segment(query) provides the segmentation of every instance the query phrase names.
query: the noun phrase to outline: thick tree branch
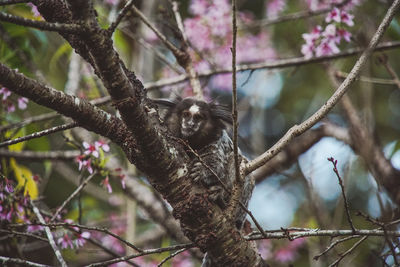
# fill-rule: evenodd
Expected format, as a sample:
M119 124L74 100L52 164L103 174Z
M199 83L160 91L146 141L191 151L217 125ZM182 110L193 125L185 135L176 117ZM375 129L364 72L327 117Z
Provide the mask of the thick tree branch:
M73 96L68 95L49 87L47 87L31 79L16 71L11 69L0 63L0 84L7 87L12 91L20 95L24 96L37 103L52 109L74 120L81 126L109 138L118 144L123 144L129 137L126 127L118 118L92 105L86 101ZM113 129L119 129L118 132Z

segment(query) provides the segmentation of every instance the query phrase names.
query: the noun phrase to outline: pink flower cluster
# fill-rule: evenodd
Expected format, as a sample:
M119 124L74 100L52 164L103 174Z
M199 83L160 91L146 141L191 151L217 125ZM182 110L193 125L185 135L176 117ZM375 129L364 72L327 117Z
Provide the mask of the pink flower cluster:
M201 57L193 50L191 55L197 71L207 71L216 66L221 68L230 67L232 58L231 49L232 43L231 8L228 0L192 0L189 7L189 10L193 16L184 20L185 31L191 44L194 46L195 50L199 51L205 57ZM238 33L237 42L237 63L250 62L259 62L269 58L275 58L275 52L271 47L269 37L267 33L262 31L254 35L247 31L242 31ZM231 87L231 75L224 75L215 79L221 79L214 85L226 89ZM243 12L238 12L238 16L241 21L250 21L252 18L250 14ZM206 58L211 61L203 59Z
M90 232L85 231L80 233L79 228L75 227L71 227L76 231L74 232L66 231L62 230L62 236L57 239L57 243L61 248L62 249L66 249L68 248L73 249L77 249L85 245L87 239L89 239L91 235ZM74 222L73 220L67 219L64 222L69 224L73 224Z
M93 166L92 164L94 159L98 159L100 154L100 149L105 152L108 152L110 149L109 145L105 142L101 140L99 141L95 141L95 143L94 144L90 144L86 142L81 143L85 149L83 154L78 156L76 159L79 165L79 170L82 170L83 168L87 169L90 174L94 173L93 172Z
M1 103L3 107L6 112L11 113L15 111L16 110L15 105L15 101L11 99L11 91L4 87L0 88ZM27 108L28 99L24 97L18 97L16 103L17 101L17 105L20 110L23 110Z
M24 195L24 189L20 188L14 187L14 182L7 178L3 176L0 182L0 222L3 221L10 223L15 222L23 222L27 224L31 224L30 218L30 198L29 194ZM34 232L43 230L43 226L37 225L29 225L27 228L27 232ZM38 182L39 180L37 175L34 176L34 181Z
M99 171L99 172L104 178L100 184L107 189L108 193L112 193L112 188L110 182L110 177L116 177L119 179L123 189L125 189L125 174L121 174L122 168L117 168L112 171L107 170L103 168L106 160L104 157L102 152L110 152L110 147L104 140L94 141L94 144L90 144L86 142L82 143L84 149L83 154L76 157L76 162L77 160L79 166L79 170L86 169L92 175L95 169Z
M310 33L304 33L302 36L306 43L302 45L301 51L305 58L310 58L314 56L318 57L336 54L340 52L339 45L343 39L347 42L351 42L351 33L345 29L347 27L351 27L355 25L353 20L354 16L344 9L340 9L335 7L328 14L325 19L325 21L327 24L324 29L319 25L315 27Z
M275 18L286 8L286 0L269 0L267 6L267 17L268 19Z

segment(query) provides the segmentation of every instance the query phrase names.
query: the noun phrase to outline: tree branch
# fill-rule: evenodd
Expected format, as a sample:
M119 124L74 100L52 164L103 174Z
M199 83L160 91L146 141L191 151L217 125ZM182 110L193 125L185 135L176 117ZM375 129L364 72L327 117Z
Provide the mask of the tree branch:
M47 22L28 19L21 17L16 16L2 12L0 12L0 20L3 21L13 23L18 25L31 27L42 30L50 31L54 31L63 33L67 33L80 34L85 32L87 28L83 25L74 24L54 23Z
M274 146L257 158L246 164L245 174L247 174L262 166L269 160L279 152L295 137L303 133L314 125L324 117L336 104L346 92L357 76L368 58L372 53L385 31L400 5L400 0L395 0L392 5L388 10L377 30L373 36L366 50L362 54L355 64L351 71L345 80L335 92L322 107L304 122L299 125L293 126Z

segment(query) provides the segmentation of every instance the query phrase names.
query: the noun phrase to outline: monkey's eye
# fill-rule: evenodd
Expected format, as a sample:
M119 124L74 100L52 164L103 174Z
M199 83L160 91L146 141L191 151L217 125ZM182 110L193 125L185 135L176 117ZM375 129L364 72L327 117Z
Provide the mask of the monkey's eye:
M182 114L183 118L187 119L188 118L189 118L191 114L190 113L189 111L184 111Z
M201 114L195 114L193 117L194 120L196 121L200 121L204 119L204 116Z

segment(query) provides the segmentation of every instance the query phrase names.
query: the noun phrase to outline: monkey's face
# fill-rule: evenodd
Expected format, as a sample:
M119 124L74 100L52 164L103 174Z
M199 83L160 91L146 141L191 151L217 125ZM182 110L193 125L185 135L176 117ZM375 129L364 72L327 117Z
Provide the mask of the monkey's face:
M207 118L207 116L197 104L192 104L189 108L185 109L182 112L181 127L181 133L182 137L186 139L195 135L200 132L206 122Z

